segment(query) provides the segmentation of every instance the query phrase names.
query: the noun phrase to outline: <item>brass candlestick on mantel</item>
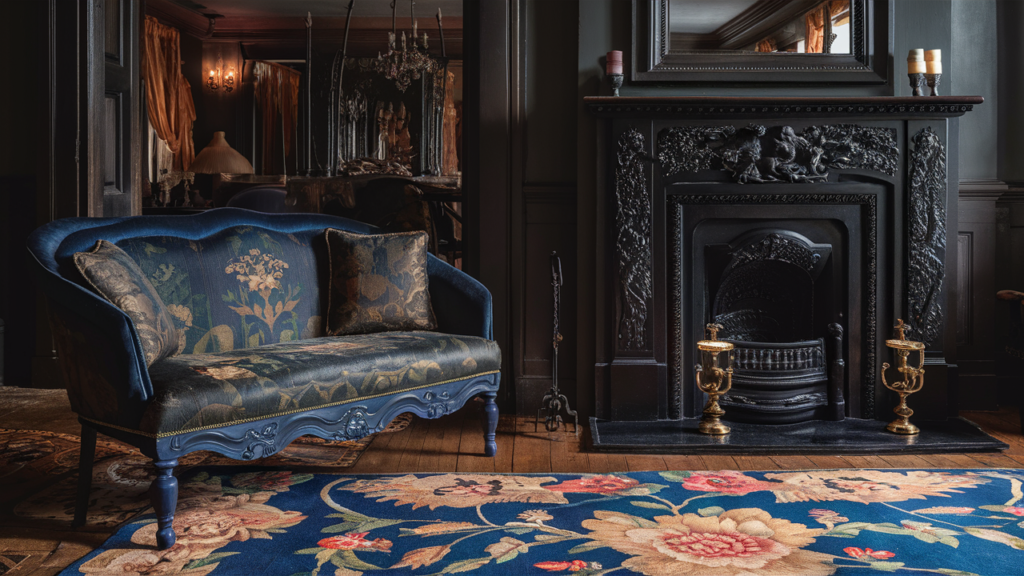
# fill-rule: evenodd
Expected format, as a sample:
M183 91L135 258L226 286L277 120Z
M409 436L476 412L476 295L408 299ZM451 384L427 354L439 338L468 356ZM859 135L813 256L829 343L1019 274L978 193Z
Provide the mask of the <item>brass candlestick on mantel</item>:
M699 431L704 434L715 435L722 435L730 433L730 428L722 423L720 419L725 413L718 403L719 396L731 390L733 370L731 366L731 353L727 357L727 366L725 370L719 367L718 359L721 352L731 352L735 346L731 343L717 340L717 332L723 329L722 325L710 323L706 325L707 340L698 341L697 346L702 355L702 364L696 366L696 382L699 389L709 395L709 399L703 411L703 415L699 424Z
M923 387L924 369L924 343L905 339L905 323L899 318L894 328L896 333L896 339L886 340L886 346L892 348L898 360L897 370L903 375L903 380L891 383L886 381L885 373L891 366L887 363L883 363L881 374L883 384L889 389L899 394L901 403L893 410L899 417L887 425L887 430L894 433L904 435L916 435L921 431L913 424L908 421L913 412L906 403L907 396L918 391ZM919 355L919 364L917 368L908 365L908 358L911 351L917 351Z

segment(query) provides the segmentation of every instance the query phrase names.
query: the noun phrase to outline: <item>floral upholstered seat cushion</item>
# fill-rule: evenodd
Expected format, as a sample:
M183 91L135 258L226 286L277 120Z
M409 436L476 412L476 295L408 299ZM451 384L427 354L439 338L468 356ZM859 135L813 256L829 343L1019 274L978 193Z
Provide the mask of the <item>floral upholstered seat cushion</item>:
M180 352L184 342L176 327L171 313L146 275L129 255L117 246L104 240L99 240L91 251L75 253L73 259L76 266L93 290L127 314L135 327L148 365Z
M422 232L410 232L386 234L357 234L329 228L325 233L330 258L330 286L327 331L330 335L359 334L391 330L435 330L437 325L430 301L427 267L427 235Z
M431 332L384 332L372 334L320 338L262 346L257 350L237 350L211 354L180 355L156 363L149 369L155 396L143 415L139 428L145 434L163 436L200 429L218 427L420 388L495 372L500 368L500 350L495 342L478 337L449 335Z

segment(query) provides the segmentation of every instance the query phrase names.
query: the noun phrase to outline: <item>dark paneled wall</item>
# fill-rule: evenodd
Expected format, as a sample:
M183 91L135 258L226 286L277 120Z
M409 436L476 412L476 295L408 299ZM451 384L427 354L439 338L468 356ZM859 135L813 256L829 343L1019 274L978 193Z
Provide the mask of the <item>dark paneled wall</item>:
M997 5L997 42L1000 58L998 63L999 91L1000 99L998 108L1001 128L998 132L999 150L999 178L1006 182L1024 182L1024 163L1019 160L1024 157L1024 109L1019 102L1024 90L1024 36L1020 31L1024 25L1024 3L1017 0L998 0Z
M996 378L996 350L1000 335L993 327L997 303L994 298L996 287L996 203L1007 188L1000 180L999 134L1002 128L999 123L1000 105L999 85L998 4L993 1L952 0L950 4L950 54L943 59L949 63L952 74L947 90L951 94L976 94L984 97L987 102L960 120L960 196L959 207L957 293L957 359L960 369L960 408L965 409L993 409L1000 401Z
M970 181L999 179L999 144L1001 99L999 93L999 60L997 3L990 0L953 0L951 4L951 54L944 57L952 73L951 81L943 83L948 87L946 93L960 95L982 95L986 103L977 107L960 122L960 179ZM1018 57L1023 52L1003 53L1008 57Z
M4 6L4 18L9 24L0 37L0 52L6 56L0 61L0 77L5 79L0 91L0 207L0 317L5 335L0 352L0 384L28 386L31 380L31 359L34 353L35 299L28 273L25 241L36 220L35 192L37 185L35 175L38 131L42 129L37 121L40 81L38 77L37 49L41 41L36 3L13 3Z
M549 260L552 251L559 252L565 277L561 325L564 340L559 347L559 384L571 395L575 393L576 335L576 117L572 114L576 93L573 83L576 72L576 21L579 9L576 1L521 0L514 8L519 12L519 38L523 40L519 56L518 128L514 137L513 167L513 222L512 226L513 258L513 370L516 386L516 411L522 414L534 413L551 384L552 326L553 301Z

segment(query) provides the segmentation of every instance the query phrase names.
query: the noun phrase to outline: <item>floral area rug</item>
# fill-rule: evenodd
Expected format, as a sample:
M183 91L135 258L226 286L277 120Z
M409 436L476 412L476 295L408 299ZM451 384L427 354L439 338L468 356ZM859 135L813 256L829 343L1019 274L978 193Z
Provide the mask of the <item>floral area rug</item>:
M312 474L222 467L194 470L180 479L181 494L174 525L179 539L170 550L155 551L155 520L149 516L125 525L101 548L65 570L64 575L140 574L334 576L385 574L563 574L586 575L639 573L654 576L805 576L882 574L1013 575L1024 573L1024 470L837 470L745 472L649 472L597 475L416 474L385 476Z
M6 524L48 527L59 521L71 522L74 512L80 444L79 436L42 431L0 429L0 520ZM148 485L154 476L151 460L128 445L115 441L98 440L93 471L93 485L87 528L108 531L149 507ZM261 462L261 468L276 467L307 470L329 470L352 466L373 440L372 436L356 441L327 441L312 437L299 438L280 453ZM211 452L196 452L179 459L182 471L197 466L221 465L232 466L252 464L230 459ZM391 422L383 432L390 433L405 429L411 421L413 415L403 414Z

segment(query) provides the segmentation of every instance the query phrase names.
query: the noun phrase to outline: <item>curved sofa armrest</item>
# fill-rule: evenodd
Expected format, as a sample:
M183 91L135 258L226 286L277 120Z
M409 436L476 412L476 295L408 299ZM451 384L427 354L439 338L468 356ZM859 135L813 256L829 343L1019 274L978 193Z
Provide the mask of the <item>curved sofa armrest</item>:
M432 304L440 332L481 337L493 340L492 303L490 292L478 281L467 274L431 255L428 258L429 290Z
M141 344L133 322L123 311L85 287L69 279L67 273L54 257L66 236L99 225L119 223L124 218L70 218L49 223L30 233L27 245L37 286L50 298L51 324L88 330L90 337L78 345L92 350L94 358L117 358L117 364L105 366L100 362L98 378L110 383L121 400L141 404L154 396ZM70 366L62 365L67 376ZM84 350L79 357L89 357Z
M123 311L88 290L46 269L37 259L33 258L37 284L49 299L50 320L59 360L73 409L80 415L118 426L134 428L142 413L142 408L154 394L140 341L133 322Z

